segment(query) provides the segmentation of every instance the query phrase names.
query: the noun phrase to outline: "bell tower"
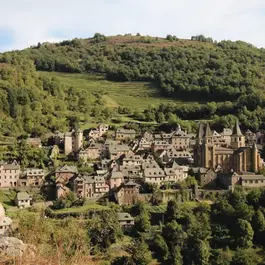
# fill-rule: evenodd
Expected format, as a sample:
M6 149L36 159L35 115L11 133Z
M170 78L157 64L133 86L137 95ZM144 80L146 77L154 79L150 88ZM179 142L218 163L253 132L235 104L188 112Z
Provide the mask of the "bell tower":
M233 132L231 138L231 146L233 149L237 149L241 147L244 147L245 145L245 138L241 131L239 126L238 119L237 119L235 124L233 128Z

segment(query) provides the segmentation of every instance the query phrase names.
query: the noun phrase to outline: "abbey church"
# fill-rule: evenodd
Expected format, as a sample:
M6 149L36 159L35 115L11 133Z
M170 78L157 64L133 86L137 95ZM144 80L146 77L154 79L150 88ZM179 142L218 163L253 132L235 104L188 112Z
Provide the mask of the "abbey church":
M230 130L230 133L218 134L216 131L212 132L208 123L206 124L200 124L198 130L196 138L196 143L194 151L194 161L197 166L206 168L210 168L217 171L225 172L229 172L233 171L238 173L249 172L257 172L260 168L261 164L261 160L259 152L257 147L255 143L250 146L246 146L245 140L245 136L243 135L239 126L238 122L237 120L232 130ZM224 133L225 131L229 131L229 129L224 129Z

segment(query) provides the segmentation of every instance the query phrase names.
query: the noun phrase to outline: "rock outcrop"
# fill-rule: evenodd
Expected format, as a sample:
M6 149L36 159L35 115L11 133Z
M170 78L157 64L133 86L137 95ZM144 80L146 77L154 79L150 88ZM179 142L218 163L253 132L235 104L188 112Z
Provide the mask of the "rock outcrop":
M23 243L24 242L14 237L10 237L0 236L0 256L3 255L14 257L21 256L26 251L27 247L27 245Z

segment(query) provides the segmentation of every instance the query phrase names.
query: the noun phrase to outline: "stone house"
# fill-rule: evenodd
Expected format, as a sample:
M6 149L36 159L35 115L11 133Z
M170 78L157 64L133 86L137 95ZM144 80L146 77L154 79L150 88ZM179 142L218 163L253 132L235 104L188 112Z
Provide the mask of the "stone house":
M143 158L139 155L129 155L127 154L122 160L122 166L128 167L133 166L140 166L142 164L143 160Z
M121 212L119 213L117 213L117 218L120 225L122 229L131 229L134 225L134 219L129 213Z
M66 186L73 177L78 174L78 171L76 166L72 166L66 165L62 167L57 169L55 172L56 185L57 193L57 198L59 198L66 195L66 194L69 190L68 186L67 188Z
M108 148L108 158L112 160L115 160L119 158L123 155L125 155L125 156L129 154L131 150L130 149L128 145L118 144L120 145L110 145Z
M239 183L239 177L237 173L235 172L217 172L217 177L218 185L226 189L232 189L235 185Z
M21 177L19 180L19 185L22 186L34 186L38 187L42 185L43 185L45 178L45 173L43 169L33 168L27 168L22 172Z
M120 205L131 205L137 203L137 202L139 199L139 187L141 186L136 183L131 181L124 183L116 190L114 194L117 202Z
M216 181L217 175L215 171L211 169L203 168L196 168L194 167L190 169L191 176L192 175L194 175L196 180L197 180L199 185L201 186L212 185L216 185Z
M108 184L110 188L110 189L117 188L121 185L124 181L123 173L120 171L115 170L117 169L113 169L108 179Z
M249 188L255 188L264 187L265 185L265 177L262 175L249 174L247 175L239 175L239 182L241 186Z
M137 183L140 183L142 180L143 179L142 170L141 166L122 166L122 165L118 168L120 168L120 170L123 174L124 180L129 181L133 181Z
M94 143L89 146L89 147L84 150L80 150L80 152L78 154L78 159L81 159L86 162L89 160L96 160L101 158L103 150L103 145L101 144Z
M132 129L128 129L120 128L118 130L117 128L116 134L115 136L116 140L122 140L135 139L136 135L136 131Z
M67 155L80 151L83 146L83 131L79 130L74 130L70 132L66 132L64 135L64 154Z
M190 145L190 137L184 130L183 132L179 126L179 129L173 133L169 141L169 143L173 145L176 150L186 150Z
M143 179L145 183L149 183L156 184L160 187L163 182L166 182L166 175L164 171L160 168L145 168L143 172Z
M31 206L31 200L32 200L28 193L26 192L18 192L16 195L15 200L15 204L20 208L26 208Z
M0 164L0 188L6 188L17 187L20 175L20 166L16 163L15 162L11 164L6 164L2 162Z
M93 129L90 130L88 136L88 137L96 140L104 135L109 129L109 125L101 123L101 124L98 125L97 128Z
M168 150L168 149L170 145L168 141L162 140L155 140L152 145L151 147L151 151L154 153L158 151L159 150Z
M0 202L0 236L4 236L8 234L11 230L12 222L11 218L10 218L5 215L5 211L4 208Z
M101 176L94 176L78 175L73 181L74 192L76 193L78 197L87 198L87 199L98 198L102 197L105 194L109 191L109 187L105 179L105 177Z
M164 168L165 173L166 177L166 181L169 182L173 183L178 182L185 180L188 176L188 167L179 165L175 162L173 162L172 166L169 168Z

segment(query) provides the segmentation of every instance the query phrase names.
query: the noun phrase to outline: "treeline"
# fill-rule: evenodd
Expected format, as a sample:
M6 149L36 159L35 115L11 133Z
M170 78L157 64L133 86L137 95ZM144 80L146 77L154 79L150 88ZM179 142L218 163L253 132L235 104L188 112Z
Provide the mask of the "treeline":
M186 206L173 200L168 203L166 212L164 216L164 223L156 227L151 225L150 220L150 213L147 206L143 204L139 204L132 209L132 213L136 214L135 221L135 237L138 238L138 243L142 250L138 249L137 262L135 256L119 258L111 264L119 265L126 264L149 264L151 257L155 258L163 265L209 265L259 265L264 264L265 258L264 254L265 212L265 194L264 190L256 189L250 191L246 191L239 189L235 189L235 191L220 195L219 199L211 206L206 203L199 203L194 208Z
M180 41L181 45L165 45L166 40L158 46L147 45L139 46L139 36L133 43L117 44L109 43L105 36L98 33L91 39L76 39L55 44L41 44L33 48L27 49L21 52L33 59L38 70L76 73L93 72L104 73L107 79L117 81L152 81L157 83L163 95L180 98L212 100L218 101L227 100L233 101L243 94L249 95L256 90L263 89L264 79L263 63L265 58L264 49L259 49L243 42L222 41L218 43L212 43L211 38L206 38L202 34L191 38L200 42L186 41ZM168 34L167 38L170 42L178 38ZM149 37L143 42L151 42Z
M206 104L193 103L187 104L162 104L157 108L149 108L144 111L144 113L136 113L134 118L142 119L146 121L157 121L159 124L167 122L172 124L177 123L185 125L185 120L189 125L187 129L191 131L192 128L197 128L196 120L210 120L211 125L218 131L222 130L223 127L230 128L234 125L235 119L238 118L241 124L243 130L252 129L250 130L257 131L261 129L265 130L265 114L264 110L265 106L265 101L258 93L253 93L250 95L242 95L234 102L229 101L221 102L209 102Z

